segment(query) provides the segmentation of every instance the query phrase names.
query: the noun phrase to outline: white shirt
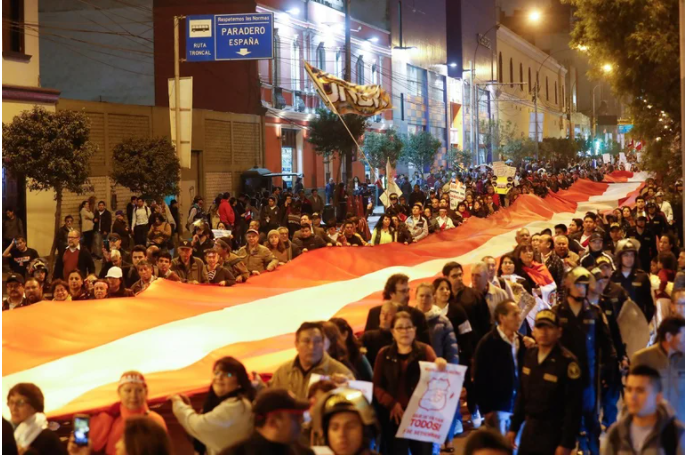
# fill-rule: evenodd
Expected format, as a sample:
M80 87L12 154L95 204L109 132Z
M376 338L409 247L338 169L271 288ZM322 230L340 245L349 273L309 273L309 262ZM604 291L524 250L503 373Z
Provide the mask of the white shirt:
M520 347L518 337L514 334L513 340L508 338L505 333L501 329L498 324L497 330L503 341L510 344L511 348L513 361L516 368L518 368L517 357L518 351Z
M137 207L134 209L132 227L140 225L147 225L149 222L149 209L146 205L142 207Z

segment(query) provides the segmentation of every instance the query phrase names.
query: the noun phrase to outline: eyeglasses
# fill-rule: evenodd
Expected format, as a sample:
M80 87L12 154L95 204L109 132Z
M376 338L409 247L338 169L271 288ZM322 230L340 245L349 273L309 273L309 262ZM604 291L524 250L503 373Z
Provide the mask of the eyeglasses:
M217 378L225 376L225 377L229 378L233 377L233 373L229 372L226 372L219 370L213 372L214 376L216 378Z
M27 401L23 399L19 399L17 400L8 400L7 405L9 408L16 407L22 407L27 404Z

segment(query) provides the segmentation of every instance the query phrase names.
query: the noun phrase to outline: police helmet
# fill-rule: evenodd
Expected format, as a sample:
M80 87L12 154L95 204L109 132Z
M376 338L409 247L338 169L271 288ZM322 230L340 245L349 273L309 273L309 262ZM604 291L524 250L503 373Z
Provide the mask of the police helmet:
M338 388L329 392L320 399L318 401L314 407L312 418L313 427L313 431L317 434L323 437L324 441L328 444L328 425L332 416L338 413L345 412L351 412L355 413L359 416L364 427L370 431L373 439L379 432L380 428L373 408L366 399L361 391L347 388Z

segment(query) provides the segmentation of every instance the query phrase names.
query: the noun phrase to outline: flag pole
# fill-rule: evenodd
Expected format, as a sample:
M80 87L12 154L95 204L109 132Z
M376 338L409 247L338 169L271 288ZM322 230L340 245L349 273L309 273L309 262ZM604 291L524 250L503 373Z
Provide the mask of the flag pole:
M314 83L316 87L320 97L322 97L326 105L332 112L336 114L344 126L356 146L358 151L360 154L362 159L369 167L371 175L370 181L375 181L376 178L374 169L371 165L356 139L341 115L335 107L326 93L312 73L311 71L311 67L308 62L305 62L305 68L309 76Z

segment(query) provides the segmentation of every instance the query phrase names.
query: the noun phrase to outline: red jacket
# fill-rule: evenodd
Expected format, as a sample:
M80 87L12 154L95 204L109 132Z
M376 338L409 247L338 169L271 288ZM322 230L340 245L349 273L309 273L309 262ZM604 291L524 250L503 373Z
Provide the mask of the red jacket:
M235 215L233 209L228 201L229 200L222 199L219 206L218 213L221 221L227 225L233 226L235 221Z

